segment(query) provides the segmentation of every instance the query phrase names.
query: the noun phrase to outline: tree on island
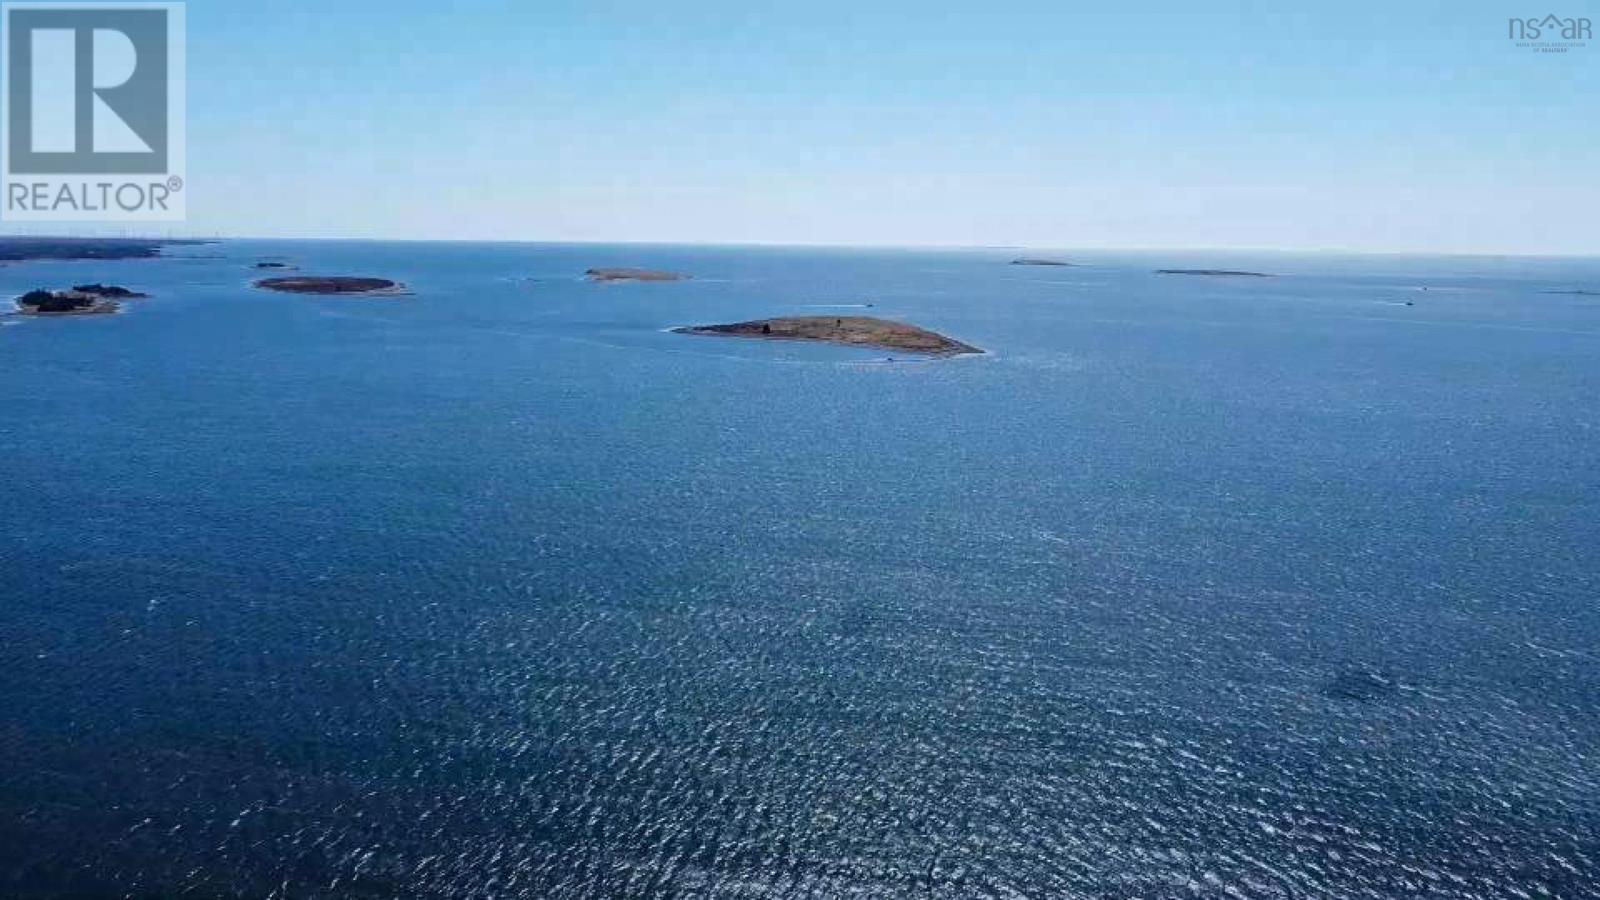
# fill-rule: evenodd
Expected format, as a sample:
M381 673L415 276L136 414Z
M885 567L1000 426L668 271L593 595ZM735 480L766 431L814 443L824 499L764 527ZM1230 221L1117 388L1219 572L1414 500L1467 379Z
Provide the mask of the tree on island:
M29 292L18 299L19 305L44 313L53 313L72 312L89 308L95 304L95 298L87 296L59 293L41 289L37 289Z

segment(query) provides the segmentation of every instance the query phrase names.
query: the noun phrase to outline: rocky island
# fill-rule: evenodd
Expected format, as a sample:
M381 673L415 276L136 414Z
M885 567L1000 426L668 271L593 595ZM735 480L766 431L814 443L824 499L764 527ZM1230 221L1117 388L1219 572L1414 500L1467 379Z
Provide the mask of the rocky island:
M121 309L117 299L135 299L149 296L123 288L96 284L80 286L68 290L54 291L40 289L28 292L15 301L20 314L32 316L52 316L106 314L117 312Z
M1019 258L1011 262L1010 265L1017 266L1071 267L1075 266L1072 263L1060 260L1037 258Z
M286 293L316 295L357 296L397 296L406 293L405 287L399 283L388 279L369 277L337 276L295 276L267 278L255 282L256 288Z
M1264 273L1235 270L1207 269L1161 269L1156 274L1213 277L1271 278L1275 276Z
M851 346L897 350L942 357L984 353L980 349L915 326L871 317L840 317L814 316L765 319L731 324L685 327L674 329L674 333L692 335L735 337L756 339L823 342Z
M590 268L584 275L590 282L603 283L630 282L671 282L688 280L689 276L674 272L633 268Z
M253 269L264 270L291 270L295 268L286 262L274 261L260 261L253 265Z

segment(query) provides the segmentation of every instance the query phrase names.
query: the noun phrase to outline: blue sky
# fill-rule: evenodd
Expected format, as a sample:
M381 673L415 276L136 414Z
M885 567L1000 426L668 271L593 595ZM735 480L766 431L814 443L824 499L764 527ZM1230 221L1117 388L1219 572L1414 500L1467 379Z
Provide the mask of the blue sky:
M230 235L552 240L1095 247L1263 247L1408 252L1593 254L1600 251L1600 42L1564 55L1536 55L1506 40L1506 17L1546 12L1517 3L1447 2L1332 3L1030 2L967 4L817 0L792 4L455 0L451 3L197 0L189 5L189 231ZM1551 12L1600 18L1593 0L1552 0Z

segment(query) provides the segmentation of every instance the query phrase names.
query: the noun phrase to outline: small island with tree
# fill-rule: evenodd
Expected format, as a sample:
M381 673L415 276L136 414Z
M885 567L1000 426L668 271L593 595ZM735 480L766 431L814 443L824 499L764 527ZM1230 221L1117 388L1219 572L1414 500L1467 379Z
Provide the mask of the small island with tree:
M102 315L122 309L122 305L109 296L78 289L66 290L43 290L31 290L16 299L16 308L21 315ZM145 296L128 291L128 296Z
M590 282L601 283L640 282L672 282L689 280L690 276L669 271L623 267L625 268L590 268L584 275Z
M148 296L122 287L95 284L78 286L67 290L52 291L43 289L33 290L17 298L15 302L20 314L31 316L53 316L110 314L120 311L120 300L144 298Z
M255 287L266 290L303 295L365 296L400 296L407 293L405 286L393 280L371 277L337 276L294 276L268 278L256 281Z
M848 346L896 350L941 357L984 353L980 349L916 326L872 317L838 317L814 316L777 318L729 324L685 327L672 330L678 334L775 340L824 342Z

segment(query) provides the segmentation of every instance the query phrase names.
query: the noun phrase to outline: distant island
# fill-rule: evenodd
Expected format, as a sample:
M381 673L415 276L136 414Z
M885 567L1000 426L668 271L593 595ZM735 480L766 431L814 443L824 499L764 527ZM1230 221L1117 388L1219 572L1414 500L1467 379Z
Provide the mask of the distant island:
M255 282L256 288L294 294L356 296L397 296L405 293L404 285L388 279L368 277L336 276L295 276L262 279Z
M1169 275L1224 277L1269 278L1276 277L1269 274L1249 271L1213 269L1159 269L1156 274Z
M1069 262L1051 259L1033 258L1020 258L1012 261L1009 265L1018 266L1072 267L1075 264Z
M734 337L772 340L813 341L852 346L906 351L935 356L949 356L984 353L980 349L915 326L871 317L839 317L813 316L765 319L731 324L686 327L674 329L677 334Z
M683 274L667 271L632 268L591 268L585 273L585 277L592 282L601 283L626 282L671 282L688 280L689 276Z
M1546 291L1545 294L1550 295L1577 296L1600 296L1600 291L1580 289L1573 289L1571 290L1566 290Z
M148 295L117 286L95 284L78 286L68 290L54 291L41 289L30 291L15 300L20 314L34 316L49 316L106 314L118 312L121 308L118 300L146 298Z
M34 260L113 260L142 259L159 257L163 247L200 244L205 242L189 240L153 239L25 237L2 237L0 241L0 262L14 262Z
M288 263L276 261L261 261L254 264L253 268L260 270L292 270L294 267Z
M109 299L145 299L150 296L145 293L133 291L125 287L95 283L86 285L79 285L72 288L72 292Z

